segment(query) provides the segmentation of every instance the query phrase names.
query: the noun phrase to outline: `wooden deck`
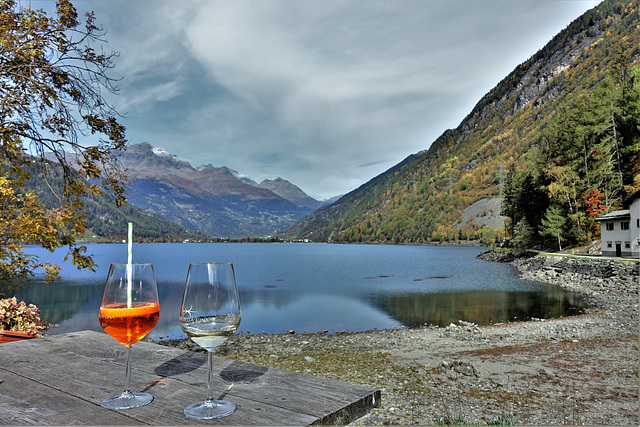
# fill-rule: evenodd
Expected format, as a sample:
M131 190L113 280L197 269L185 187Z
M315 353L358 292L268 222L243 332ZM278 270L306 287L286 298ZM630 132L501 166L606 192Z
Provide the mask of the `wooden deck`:
M154 401L143 407L119 411L106 410L100 406L100 401L107 396L120 393L124 385L125 367L125 347L103 333L85 331L0 345L0 424L75 425L129 425L140 424L163 425L225 424L242 425L281 425L346 424L362 416L380 404L380 390L324 378L285 371L216 357L214 362L215 384L220 396L235 403L238 409L233 415L217 420L199 421L187 419L181 411L188 404L203 400L206 394L206 355L144 342L135 343L132 354L132 387L134 391L146 391L154 395Z

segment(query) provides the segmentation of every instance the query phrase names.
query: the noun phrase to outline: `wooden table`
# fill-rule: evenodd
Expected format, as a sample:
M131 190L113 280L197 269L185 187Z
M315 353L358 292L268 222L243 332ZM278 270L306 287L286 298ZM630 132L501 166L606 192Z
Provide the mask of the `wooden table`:
M135 343L132 354L132 387L134 391L146 391L154 395L154 401L142 407L119 411L106 410L99 405L102 398L122 392L125 376L125 348L106 334L92 331L74 333L10 343L0 345L0 424L128 425L139 424L166 425L203 424L274 425L346 424L362 416L380 404L380 391L335 380L285 371L217 357L214 362L215 386L221 396L235 403L238 409L233 415L217 420L200 421L187 419L181 411L188 404L203 400L206 394L206 354L187 351L144 342Z

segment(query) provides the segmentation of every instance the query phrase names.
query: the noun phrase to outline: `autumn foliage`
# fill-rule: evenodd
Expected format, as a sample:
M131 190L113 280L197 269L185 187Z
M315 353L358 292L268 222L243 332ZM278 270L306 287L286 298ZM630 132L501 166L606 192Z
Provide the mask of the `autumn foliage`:
M34 10L12 0L0 1L0 289L11 289L39 268L44 268L47 281L56 276L58 268L23 252L23 244L38 245L50 250L67 245L72 262L80 268L93 268L94 262L75 241L85 233L84 200L106 191L120 204L125 203L123 183L125 178L113 152L125 148L124 127L117 122L117 113L106 101L102 94L117 91L107 73L113 66L114 54L105 54L99 46L102 42L103 32L96 26L93 14L87 14L84 23L80 21L73 5L68 0L57 0L55 16L49 17L41 10ZM60 175L61 186L48 185L47 190L54 193L57 208L45 207L35 192L25 190L25 185L35 171L48 184L47 176ZM51 163L46 157L48 152L56 159Z

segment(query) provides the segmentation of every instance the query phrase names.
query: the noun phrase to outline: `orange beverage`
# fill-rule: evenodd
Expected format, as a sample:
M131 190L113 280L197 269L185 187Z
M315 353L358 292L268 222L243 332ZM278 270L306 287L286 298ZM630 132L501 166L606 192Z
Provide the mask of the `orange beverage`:
M159 305L156 303L134 303L131 307L127 307L127 304L110 304L101 307L99 313L99 319L101 327L111 336L119 342L125 345L130 346L137 342L149 333L155 326L159 319Z

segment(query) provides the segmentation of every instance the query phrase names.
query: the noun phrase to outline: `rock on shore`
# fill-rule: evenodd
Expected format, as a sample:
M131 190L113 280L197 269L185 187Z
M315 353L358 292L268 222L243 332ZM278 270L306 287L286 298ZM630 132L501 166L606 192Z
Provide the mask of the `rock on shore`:
M234 335L219 351L220 355L262 365L333 378L379 388L382 392L382 404L364 417L353 421L354 425L416 424L487 424L548 425L571 424L638 425L639 368L638 325L640 279L640 263L620 261L588 260L556 257L536 257L510 261L525 278L552 284L583 293L592 306L586 314L560 319L508 323L489 326L479 326L462 320L449 326L335 334ZM175 340L164 344L194 349L187 340Z

